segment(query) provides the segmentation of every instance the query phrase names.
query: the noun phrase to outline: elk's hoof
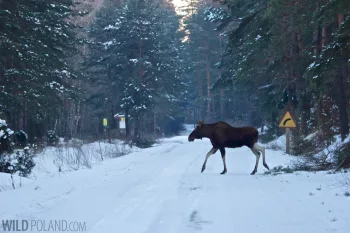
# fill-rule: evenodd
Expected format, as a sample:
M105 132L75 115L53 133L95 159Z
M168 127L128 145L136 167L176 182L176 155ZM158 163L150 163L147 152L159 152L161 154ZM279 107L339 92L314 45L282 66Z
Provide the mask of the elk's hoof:
M202 174L205 169L205 166L202 166L201 172Z
M227 173L227 170L225 170L220 173L222 175Z
M269 170L270 170L267 164L265 163L262 165Z
M251 174L252 175L254 175L256 172L256 170L253 170Z

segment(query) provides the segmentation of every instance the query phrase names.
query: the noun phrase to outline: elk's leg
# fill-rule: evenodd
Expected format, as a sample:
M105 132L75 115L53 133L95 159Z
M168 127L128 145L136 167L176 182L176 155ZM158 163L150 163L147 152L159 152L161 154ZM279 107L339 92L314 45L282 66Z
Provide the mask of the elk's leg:
M256 158L256 163L254 169L251 174L252 175L254 175L257 171L259 161L260 157L260 154L258 150L254 148L251 148L251 151L255 154Z
M223 172L219 173L221 174L225 174L227 171L226 163L225 156L225 148L220 148L220 150L223 162L224 168Z
M263 166L269 170L269 167L266 162L265 155L265 148L261 146L256 143L255 143L253 147L255 149L258 151L260 151L262 153L263 161Z
M208 153L207 152L206 158L203 164L202 168L201 173L205 170L206 166L206 163L208 159L210 156L210 155L215 154L218 149L213 147Z

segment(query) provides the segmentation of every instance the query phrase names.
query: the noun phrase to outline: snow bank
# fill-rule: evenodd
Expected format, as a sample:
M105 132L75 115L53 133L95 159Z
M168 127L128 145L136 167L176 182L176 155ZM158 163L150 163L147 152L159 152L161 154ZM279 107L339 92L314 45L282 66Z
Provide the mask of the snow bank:
M15 188L22 187L22 186L32 182L32 180L22 177L15 175L14 174L11 178L11 174L5 173L1 173L0 171L0 192L7 191L5 190L10 190Z
M334 142L325 148L320 152L317 155L316 153L316 157L322 157L326 155L328 155L326 161L329 162L333 163L337 161L336 155L335 153L341 149L344 145L350 142L350 134L342 143L341 138L341 137L342 136L338 135L334 137Z
M85 144L80 144L76 142L71 144L62 144L56 147L46 147L43 152L37 155L34 160L36 164L30 177L37 179L37 178L57 176L63 173L75 171L82 169L88 169L104 160L118 157L140 150L138 147L131 147L119 140L113 140L111 144L104 142L96 142Z
M266 147L271 149L280 150L284 151L286 147L286 138L285 134L281 136L266 144Z
M131 147L119 140L113 140L111 144L104 142L97 142L84 144L79 140L71 140L70 142L66 143L60 140L58 146L54 147L48 147L34 157L35 166L32 171L29 177L25 178L15 175L11 179L11 175L6 173L0 173L0 191L4 191L7 190L24 186L34 180L56 177L60 176L63 174L80 170L89 169L98 164L102 161L122 156L130 153L139 151L141 149L137 147Z

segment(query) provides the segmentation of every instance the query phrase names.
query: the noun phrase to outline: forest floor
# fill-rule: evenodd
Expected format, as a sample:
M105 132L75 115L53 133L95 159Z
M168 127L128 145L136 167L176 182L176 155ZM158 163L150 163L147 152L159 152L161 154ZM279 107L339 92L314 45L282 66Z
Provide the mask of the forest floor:
M127 233L187 233L191 232L250 233L324 233L329 232L348 233L350 228L350 198L347 194L350 188L346 183L349 178L349 173L330 174L326 172L297 172L285 174L270 173L260 164L256 175L250 175L255 163L255 157L248 148L226 149L228 173L224 175L219 174L223 168L220 152L211 156L203 173L200 172L206 154L211 148L210 142L206 139L189 142L186 135L165 139L148 149L137 149L126 155L101 161L89 168L57 173L53 165L51 173L38 169L34 170L35 178L21 180L22 187L0 191L0 232L7 229L2 229L7 220L29 221L29 232L58 231L57 226L48 225L54 221L63 221L71 227L69 232L78 231L77 224L81 224L81 231L96 233L122 232ZM281 150L266 150L267 162L270 167L287 166L293 159ZM4 174L0 174L0 183L7 178Z

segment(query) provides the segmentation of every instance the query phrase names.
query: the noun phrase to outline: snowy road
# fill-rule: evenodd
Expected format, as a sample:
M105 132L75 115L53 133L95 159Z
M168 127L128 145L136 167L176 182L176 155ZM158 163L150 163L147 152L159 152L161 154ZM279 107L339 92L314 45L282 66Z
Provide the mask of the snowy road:
M227 149L227 158L228 174L219 175L223 168L220 153L210 156L205 173L199 173L206 154L211 148L209 141L205 139L189 143L185 135L166 140L157 146L115 159L105 161L91 169L68 173L58 177L37 180L21 188L0 193L0 220L9 219L64 220L85 222L88 233L179 233L195 232L246 233L314 233L332 232L348 233L350 228L350 198L343 195L343 189L339 188L340 175L328 175L324 173L307 173L274 175L262 175L266 169L260 164L256 176L249 175L254 166L255 158L248 148ZM282 152L267 150L267 162L270 168L285 164L288 159ZM30 232L40 232L33 229Z

